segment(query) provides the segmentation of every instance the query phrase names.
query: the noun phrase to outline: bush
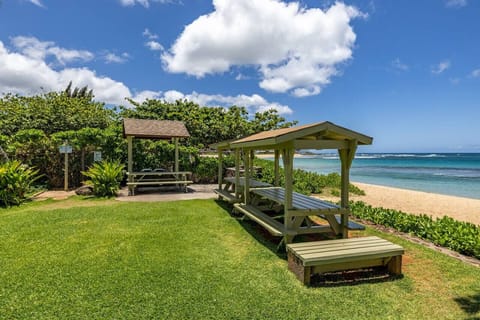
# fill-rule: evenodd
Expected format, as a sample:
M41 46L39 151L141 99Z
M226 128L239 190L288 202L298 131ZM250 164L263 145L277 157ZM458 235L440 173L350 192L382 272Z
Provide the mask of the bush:
M294 186L294 191L309 195L313 193L322 193L323 189L328 188L333 189L332 192L339 195L341 186L341 176L337 173L331 173L327 175L323 175L313 172L306 171L301 169L294 169L293 174ZM255 159L255 164L262 167L262 181L272 184L274 183L274 165L273 161L261 159ZM365 195L364 191L360 189L352 184L349 184L349 192L358 195ZM283 184L284 178L284 172L283 168L280 168L280 180Z
M192 169L194 175L193 180L197 183L214 183L218 181L218 157L199 157L196 162ZM227 167L231 167L235 166L234 157L230 156L224 156L222 163L223 163L223 176L225 176L225 172Z
M26 194L30 191L33 182L37 180L40 176L38 174L38 170L22 165L20 161L9 161L0 165L0 205L5 206L18 205L26 199Z
M422 215L414 215L391 209L379 208L372 207L362 202L352 202L350 205L352 215L361 219L367 220L377 224L392 228L402 232L409 233L432 242L440 246L446 247L463 254L480 258L480 227L468 222L461 222L446 216L433 220L432 216Z
M87 172L82 172L82 174L91 179L85 182L87 183L85 184L93 186L93 190L95 195L103 197L115 196L120 187L120 182L122 179L124 166L118 161L113 162L109 162L104 160L104 161L94 163Z

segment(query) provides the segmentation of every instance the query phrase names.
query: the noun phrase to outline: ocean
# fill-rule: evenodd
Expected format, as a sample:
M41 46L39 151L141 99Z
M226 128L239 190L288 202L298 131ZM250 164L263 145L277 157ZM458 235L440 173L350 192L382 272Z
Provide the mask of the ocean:
M471 198L480 199L480 153L445 153L423 154L413 153L409 154L385 153L377 153L373 154L357 153L351 168L351 181L414 190ZM317 155L307 155L294 159L294 167L323 174L334 172L340 172L340 162L337 154L321 154Z

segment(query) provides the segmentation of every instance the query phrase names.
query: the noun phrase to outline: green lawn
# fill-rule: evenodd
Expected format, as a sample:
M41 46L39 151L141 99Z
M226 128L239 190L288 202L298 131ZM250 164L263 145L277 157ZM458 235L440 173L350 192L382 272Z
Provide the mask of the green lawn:
M125 203L72 199L65 201L28 204L19 208L0 209L0 319L32 319L47 318L76 319L318 319L474 319L480 316L480 269L395 237L368 230L364 234L376 234L404 246L407 252L404 261L404 278L392 281L312 288L305 287L288 271L285 259L273 251L274 243L266 242L256 225L238 221L213 200L149 203Z

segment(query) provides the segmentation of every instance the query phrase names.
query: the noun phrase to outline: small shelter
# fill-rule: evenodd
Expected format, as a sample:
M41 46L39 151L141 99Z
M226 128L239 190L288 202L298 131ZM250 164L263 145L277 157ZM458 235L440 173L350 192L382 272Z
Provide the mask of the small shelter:
M133 172L133 138L148 139L159 139L168 140L172 139L175 145L175 154L174 171L168 174L171 176L175 176L177 181L179 176L183 176L183 179L175 182L185 185L192 182L186 179L186 175L192 173L179 171L179 157L178 142L180 138L186 138L191 137L183 122L179 121L159 120L133 119L125 118L123 121L123 134L128 143L128 163L127 167L128 173L128 184L132 195L134 187L141 185L167 184L172 181L153 179L145 179L146 172L137 173ZM155 176L160 176L165 174L160 173L156 173ZM138 176L139 180L135 181Z
M296 235L301 234L325 232L333 231L344 238L348 238L349 192L349 172L358 145L368 145L372 143L373 138L329 122L321 122L306 125L261 132L238 140L219 143L215 145L218 151L219 163L219 187L216 192L222 197L235 203L234 209L254 220L267 229L273 235L282 236L285 243L290 243ZM321 200L293 192L293 160L295 151L302 149L334 149L338 150L341 163L341 205L337 206ZM268 187L262 186L256 188L257 183L251 177L254 154L255 150L274 150L275 158L275 181L274 186ZM235 178L229 180L230 186L234 186L234 194L227 195L226 188L222 188L222 156L224 150L234 150L236 162ZM264 200L270 201L270 206L279 205L283 207L283 224L264 213ZM319 215L327 220L331 226L326 228L312 225L307 218L313 215ZM285 174L284 188L280 188L279 161L281 155ZM240 177L240 155L243 151L244 165L244 177ZM335 214L341 216L336 219Z

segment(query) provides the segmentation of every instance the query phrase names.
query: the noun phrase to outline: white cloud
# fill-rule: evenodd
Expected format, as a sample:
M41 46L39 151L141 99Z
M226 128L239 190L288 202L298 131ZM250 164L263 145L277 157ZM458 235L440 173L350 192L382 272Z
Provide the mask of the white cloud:
M480 69L476 69L472 71L471 76L475 78L480 77Z
M451 64L449 60L444 60L437 65L432 67L431 72L434 74L440 74L442 73L449 68L450 68Z
M234 66L253 66L257 68L262 79L259 84L263 89L274 92L290 92L298 96L314 95L319 93L324 86L330 82L332 77L339 74L338 67L351 58L356 36L350 24L353 18L367 16L354 7L339 2L324 10L317 8L306 9L297 2L286 3L279 0L213 0L214 11L207 15L201 16L185 28L168 52L161 55L167 71L175 73L185 73L199 77L209 74L226 72Z
M394 68L401 71L407 71L409 70L409 66L406 64L402 62L401 62L399 58L397 58L393 60L392 63L391 63Z
M117 63L121 64L127 62L130 57L128 53L125 53L125 52L120 55L114 54L116 53L107 52L103 57L106 63Z
M45 8L45 7L41 1L39 0L29 0L29 2L39 7Z
M93 90L96 100L109 104L126 105L125 97L142 103L145 99L162 99L168 101L175 101L179 99L186 99L206 106L223 106L227 107L233 105L244 106L254 112L267 110L272 108L277 110L281 114L289 114L293 112L288 106L268 101L259 95L254 94L250 96L246 95L229 96L217 95L210 95L194 92L190 94L184 94L178 91L172 90L166 92L146 90L133 94L125 84L105 76L98 75L95 71L87 68L71 68L60 66L55 67L46 63L46 55L28 51L28 54L14 46L18 51L12 51L7 49L1 40L0 43L0 95L8 93L27 95L32 95L44 92L64 90L70 81L77 87L87 86ZM55 46L53 43L49 43L49 47Z
M158 35L153 33L147 28L143 31L142 35L145 37L146 37L151 40L154 40L158 38Z
M150 50L155 51L163 51L164 49L162 45L158 42L153 40L151 40L145 43L145 44Z
M445 6L449 8L460 8L466 6L468 4L467 0L446 0L445 2Z
M153 33L147 28L143 31L142 35L150 41L145 42L145 46L149 48L150 50L155 51L163 51L164 49L164 47L155 39L158 39L158 35Z
M82 87L86 85L93 90L96 100L112 104L125 104L124 97L131 97L131 91L122 83L114 80L108 77L97 75L95 71L90 70L86 68L65 68L64 66L59 70L55 69L45 61L46 55L40 54L36 51L30 51L24 52L23 48L17 52L13 52L8 50L0 40L0 94L9 93L28 95L51 91L59 91L65 89L70 81L77 87Z
M190 94L185 94L176 90L170 90L164 92L144 91L136 95L133 100L140 103L147 99L157 99L164 100L168 102L174 102L178 100L186 100L191 101L203 106L212 106L229 107L234 105L246 107L250 112L262 112L271 109L277 110L279 114L290 114L294 112L287 106L274 102L269 102L264 98L258 94L248 95L227 96L216 94L218 95L213 95L198 93L194 91Z
M11 39L13 46L24 55L36 60L44 60L52 56L56 59L56 62L62 65L77 61L88 61L94 59L94 54L85 50L71 50L55 46L55 42L45 41L41 41L34 37L17 36Z
M156 3L165 4L174 3L178 1L172 0L120 0L120 4L124 6L133 6L137 4L139 4L146 8L149 8L151 2L152 3Z

